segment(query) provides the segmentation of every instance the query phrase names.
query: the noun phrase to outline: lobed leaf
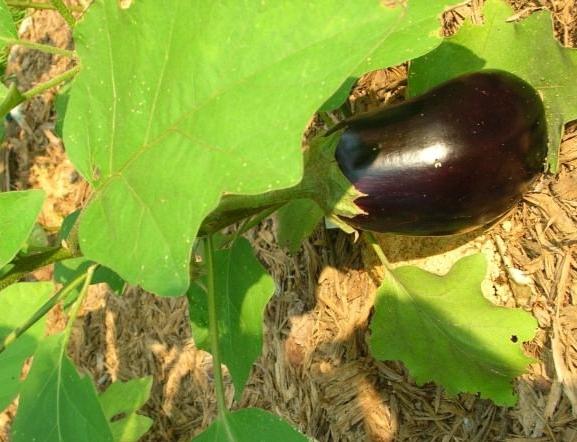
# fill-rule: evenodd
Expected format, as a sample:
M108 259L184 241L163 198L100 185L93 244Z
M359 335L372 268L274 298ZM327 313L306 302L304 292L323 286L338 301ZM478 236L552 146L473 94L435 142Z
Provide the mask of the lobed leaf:
M450 395L461 392L480 393L482 397L492 399L497 405L510 406L516 402L512 382L513 378L521 374L532 361L522 352L522 343L533 339L537 328L537 322L530 314L519 309L512 309L495 306L483 297L480 286L486 272L485 260L481 253L460 259L445 276L434 275L411 265L393 270L394 278L386 278L377 293L374 316L371 325L370 350L376 358L384 360L401 360L407 367L411 375L419 385L433 380L444 387Z
M87 258L110 267L130 283L162 295L181 295L189 286L190 247L203 219L216 207L223 193L256 194L297 184L302 175L301 135L312 114L346 79L366 69L375 69L422 54L439 43L437 15L448 1L435 0L424 6L414 2L408 9L384 7L378 0L339 1L333 0L276 2L201 1L195 0L137 1L127 10L119 8L116 0L97 0L75 29L74 38L83 69L72 85L64 127L64 140L71 160L96 191L81 217L80 246Z

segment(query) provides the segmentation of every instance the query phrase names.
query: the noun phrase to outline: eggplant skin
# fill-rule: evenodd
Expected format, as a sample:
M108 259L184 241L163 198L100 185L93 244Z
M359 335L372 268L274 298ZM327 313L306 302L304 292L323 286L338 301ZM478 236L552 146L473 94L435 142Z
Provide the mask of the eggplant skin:
M419 96L399 104L349 118L338 124L331 132L345 127L335 152L336 159L342 172L357 189L366 195L354 202L367 213L346 221L362 230L420 236L450 235L467 232L490 223L503 215L517 203L533 181L543 170L547 152L547 134L544 106L538 93L525 81L505 71L485 70L460 76L444 83Z

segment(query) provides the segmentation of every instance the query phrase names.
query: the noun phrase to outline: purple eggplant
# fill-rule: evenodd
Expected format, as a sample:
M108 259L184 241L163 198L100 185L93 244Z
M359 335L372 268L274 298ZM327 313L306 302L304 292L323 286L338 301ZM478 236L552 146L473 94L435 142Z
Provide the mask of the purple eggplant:
M331 132L344 128L335 155L342 172L358 190L367 195L355 201L367 213L346 221L359 229L410 235L446 235L466 232L488 224L505 214L519 201L534 179L543 171L547 150L547 134L544 108L540 96L527 82L507 72L486 70L454 78L419 96L399 104L349 118L338 124Z

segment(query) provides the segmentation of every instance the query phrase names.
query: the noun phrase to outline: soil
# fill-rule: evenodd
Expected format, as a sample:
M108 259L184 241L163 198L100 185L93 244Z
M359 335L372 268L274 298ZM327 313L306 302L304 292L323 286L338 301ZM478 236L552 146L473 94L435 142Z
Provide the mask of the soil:
M544 176L509 216L487 232L460 237L419 239L380 235L379 240L390 260L397 265L411 263L442 274L460 257L480 249L490 260L490 269L483 286L485 296L496 304L529 310L540 322L537 337L524 348L536 361L514 385L520 399L516 407L504 408L470 394L449 397L433 383L417 387L401 363L375 361L369 354L366 342L367 326L380 269L370 252L341 232L319 228L294 257L276 245L273 217L246 234L279 286L266 311L263 356L256 362L241 402L234 403L231 383L227 377L227 399L233 408L256 406L275 412L318 441L577 441L577 124L568 124L562 141L560 174ZM92 289L76 324L68 352L81 370L90 374L100 390L112 382L150 375L154 378L153 394L141 411L155 422L142 441L187 441L207 427L216 416L210 355L195 348L190 332L185 298L159 298L132 287L120 298L101 285ZM49 194L39 222L48 230L55 231L65 216L83 205L90 191L67 159L64 146L55 133L54 90L22 106L23 123L8 122L8 137L0 152L0 186L11 189L42 188ZM350 97L351 106L359 111L402 98L406 77L406 65L367 74L358 83ZM69 60L17 47L11 52L9 70L24 90L71 67ZM544 8L553 12L556 36L564 46L577 46L577 0L529 1L511 1L520 18ZM27 18L21 29L21 37L66 48L71 45L70 33L64 22L52 11L40 11ZM471 0L444 13L444 34L453 33L466 16L480 22L481 0ZM0 441L6 441L16 402L0 415ZM64 318L60 310L51 313L49 333L62 329ZM40 280L52 276L50 267L32 276Z

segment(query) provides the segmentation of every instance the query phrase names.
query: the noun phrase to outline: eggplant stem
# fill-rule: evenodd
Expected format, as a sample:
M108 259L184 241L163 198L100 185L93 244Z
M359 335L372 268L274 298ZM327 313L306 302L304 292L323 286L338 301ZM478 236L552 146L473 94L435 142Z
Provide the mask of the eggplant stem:
M390 271L391 267L389 262L385 254L374 235L370 232L364 231L362 235L364 239L374 252L377 256L382 265L384 266L386 271Z

